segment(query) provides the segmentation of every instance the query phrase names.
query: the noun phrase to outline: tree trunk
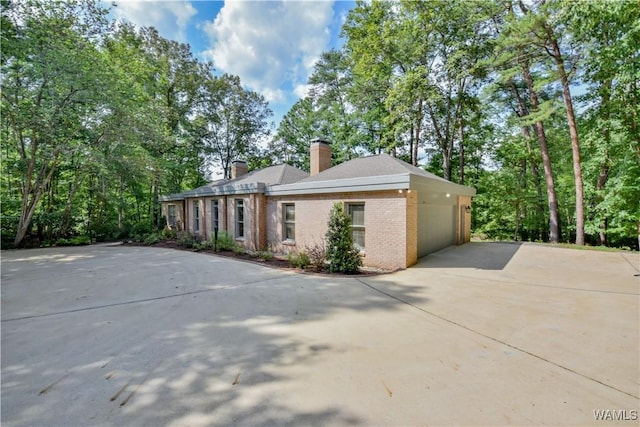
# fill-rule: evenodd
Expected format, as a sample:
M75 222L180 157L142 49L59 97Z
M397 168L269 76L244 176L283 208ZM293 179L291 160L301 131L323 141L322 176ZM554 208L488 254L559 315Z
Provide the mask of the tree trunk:
M464 167L465 163L464 138L464 121L462 118L460 121L460 126L459 131L460 135L459 146L459 183L464 186L465 183L465 178Z
M551 164L544 126L542 121L535 122L535 127L541 152L548 198L549 214L549 241L552 243L558 243L560 239L560 225L558 204L555 191L555 187ZM524 79L528 87L532 109L537 112L539 106L539 102L537 94L534 87L533 80L528 63L523 58L520 62ZM521 52L521 59L525 55Z
M538 238L542 239L542 232L541 223L539 220L541 217L540 213L544 212L544 204L541 187L540 186L540 177L538 163L533 159L531 159L531 171L534 181L537 195L536 206L536 226L538 234ZM513 80L509 80L509 87L517 102L518 108L517 112L519 117L525 117L530 113ZM524 136L526 145L527 152L530 158L533 157L530 142L533 140L529 125L523 125L521 128L522 135ZM526 174L526 160L523 160L523 174ZM524 178L526 184L526 176Z
M33 216L45 189L51 181L57 166L57 161L59 153L57 150L53 153L48 173L45 166L39 171L34 184L32 180L35 164L35 156L38 144L34 142L31 148L31 157L28 161L28 166L26 175L25 175L22 187L22 205L17 232L14 241L14 246L18 247L22 242L26 234L30 227ZM28 160L24 155L22 160Z
M417 166L418 164L418 153L419 145L421 130L421 126L423 118L423 102L421 98L418 101L418 114L416 123L415 138L412 150L411 156L412 160L412 165Z
M601 202L604 198L602 194L608 180L610 167L609 149L611 140L609 120L610 121L609 107L611 91L611 80L604 80L600 86L599 91L603 108L600 114L602 120L606 125L602 131L604 147L604 158L601 163L598 177L596 183L596 201ZM608 218L605 216L599 227L599 241L601 246L607 246L607 238Z
M566 107L567 117L569 127L572 151L575 188L576 206L576 245L584 245L584 208L583 181L581 167L581 158L578 133L568 79L566 72L562 55L557 41L553 35L549 26L546 26L548 36L552 46L554 59L555 59L563 90L563 95Z
M154 176L153 191L153 223L154 231L159 229L160 217L159 219L160 214L159 203L159 189L158 178Z
M73 182L70 187L61 222L62 224L61 230L63 236L67 236L69 234L71 226L70 224L71 220L71 210L73 203L73 199L79 187L79 183L80 179L77 172Z
M121 176L120 180L119 193L118 216L118 229L123 231L124 225L124 192L125 186L124 181Z

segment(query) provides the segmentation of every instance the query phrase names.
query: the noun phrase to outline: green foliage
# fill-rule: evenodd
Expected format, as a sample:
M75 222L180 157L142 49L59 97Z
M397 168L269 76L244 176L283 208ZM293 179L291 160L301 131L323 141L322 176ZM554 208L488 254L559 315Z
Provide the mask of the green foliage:
M166 239L172 239L172 240L177 238L177 230L174 229L166 225L162 232L163 237Z
M268 133L267 121L272 114L263 96L255 92L248 91L243 88L239 77L227 74L220 77L210 77L204 81L201 88L204 93L202 108L198 110L193 124L196 134L204 142L203 151L215 164L223 169L225 178L230 178L232 161L242 158L254 157L258 148L254 142Z
M136 28L130 24L111 25L103 2L95 0L77 0L48 2L26 0L2 3L1 93L0 138L3 142L0 183L0 216L17 218L17 225L3 220L1 233L4 243L11 234L17 247L25 237L49 242L75 234L88 234L100 241L127 237L144 238L150 231L164 228L159 211L159 196L205 184L206 165L214 154L202 130L229 131L229 141L243 149L230 154L260 157L254 142L264 133L269 112L266 103L259 95L245 91L236 76L213 77L210 65L195 58L188 45L165 39L153 28ZM233 117L233 124L222 130L223 118ZM210 110L210 115L198 114Z
M288 259L291 266L296 268L303 269L307 268L311 263L309 256L306 252L302 251L303 252L292 252L288 254Z
M232 251L238 246L235 241L232 235L231 235L225 231L219 231L217 245L217 249L223 251ZM211 243L214 244L214 238L212 237Z
M263 96L245 89L236 75L213 76L210 64L199 61L187 45L162 38L155 29L110 22L104 3L96 0L44 1L27 0L2 2L0 63L1 83L0 227L3 248L87 235L98 241L129 237L141 239L164 226L159 211L159 196L203 185L207 164L215 163L229 174L230 161L244 156L254 168L281 161L308 169L308 141L318 135L332 141L334 164L361 155L387 152L447 178L479 188L472 217L474 232L498 238L548 240L550 227L549 185L557 195L563 239L570 240L579 230L574 169L581 168L584 182L584 223L587 243L636 247L640 217L639 78L640 10L634 1L593 0L579 4L566 0L523 2L439 0L425 2L385 1L359 2L348 13L342 31L344 46L322 54L308 82L310 90L284 117L266 152L255 144L268 135L271 112ZM560 71L565 67L567 83L580 81L584 94L573 98L582 160L573 164ZM543 126L548 142L549 186L536 130ZM233 239L220 247L234 250ZM530 86L522 72L530 70ZM557 42L560 56L553 52L553 42Z
M326 234L327 248L326 255L329 262L329 271L343 273L357 273L362 263L362 258L360 257L359 250L355 248L352 240L351 223L349 216L347 216L344 210L343 204L338 202L334 204L329 216L328 225L328 230Z
M148 246L153 245L160 242L160 241L164 240L164 235L160 232L153 232L144 237L143 242L144 244Z
M304 170L309 170L310 165L309 148L309 142L320 134L319 123L319 115L314 111L312 99L307 97L296 102L283 118L274 137L269 143L268 152L275 163L286 163Z
M192 248L196 242L191 234L190 234L186 232L180 232L179 234L178 232L177 240L179 245L185 248Z
M78 236L66 239L64 238L57 239L55 243L56 246L75 246L88 245L92 243L91 237L85 235L83 236Z

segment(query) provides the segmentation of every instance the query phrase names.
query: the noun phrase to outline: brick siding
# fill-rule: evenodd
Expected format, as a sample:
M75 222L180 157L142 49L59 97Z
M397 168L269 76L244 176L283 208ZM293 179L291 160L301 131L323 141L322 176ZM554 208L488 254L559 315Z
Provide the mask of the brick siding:
M391 269L399 269L415 263L417 251L416 232L407 233L408 220L413 228L417 227L417 208L410 214L407 210L407 192L391 191L379 192L317 194L306 196L293 196L269 197L267 201L267 243L274 252L287 253L294 251L302 251L306 248L323 243L330 211L335 202L354 203L365 203L365 248L363 265ZM283 242L283 204L295 203L295 243ZM408 199L415 205L415 196Z

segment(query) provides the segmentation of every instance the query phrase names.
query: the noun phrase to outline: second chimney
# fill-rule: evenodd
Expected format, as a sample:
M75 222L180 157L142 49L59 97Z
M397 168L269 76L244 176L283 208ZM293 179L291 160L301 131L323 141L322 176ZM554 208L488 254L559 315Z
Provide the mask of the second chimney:
M235 179L247 174L248 172L248 167L246 162L244 161L237 160L232 162L231 169L231 179Z
M310 149L310 176L316 175L325 170L331 168L332 164L332 150L328 142L319 138L315 138L311 140Z

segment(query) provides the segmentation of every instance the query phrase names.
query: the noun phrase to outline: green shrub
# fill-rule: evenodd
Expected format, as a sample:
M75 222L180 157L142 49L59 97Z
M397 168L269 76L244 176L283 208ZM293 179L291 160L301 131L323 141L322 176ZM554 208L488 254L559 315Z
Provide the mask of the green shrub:
M208 242L204 241L202 242L195 242L192 244L192 248L198 251L203 250L205 250L209 248L209 246Z
M151 233L144 237L143 242L146 245L152 245L157 243L164 239L161 233L157 232L154 233Z
M273 259L273 253L270 251L263 251L259 252L259 258L260 258L266 261Z
M176 239L177 235L177 231L167 226L163 229L162 233L163 237L167 239Z
M55 243L56 246L75 246L86 245L91 244L91 237L84 235L82 236L77 236L69 238L61 238L56 240Z
M354 248L351 231L350 223L350 219L345 212L342 203L339 202L334 204L329 216L328 226L328 230L325 236L327 241L327 259L329 262L329 272L354 273L358 272L362 262L358 249Z
M218 236L217 246L217 250L228 251L234 251L237 246L235 240L230 234L225 231L219 231ZM215 244L213 236L212 238L212 247L214 243Z
M179 245L186 248L192 248L195 243L193 236L186 232L180 232L182 233L178 233L177 240Z
M310 258L306 252L295 253L293 252L288 254L288 259L291 266L297 268L304 269L311 264Z
M232 250L233 250L234 253L239 254L244 254L245 252L245 248L239 245L235 245Z
M84 235L82 236L77 236L70 239L71 241L71 245L75 246L82 245L88 245L92 243L91 239L88 235Z
M131 236L144 236L148 235L151 231L152 227L150 222L146 221L136 223L131 227L130 232Z

